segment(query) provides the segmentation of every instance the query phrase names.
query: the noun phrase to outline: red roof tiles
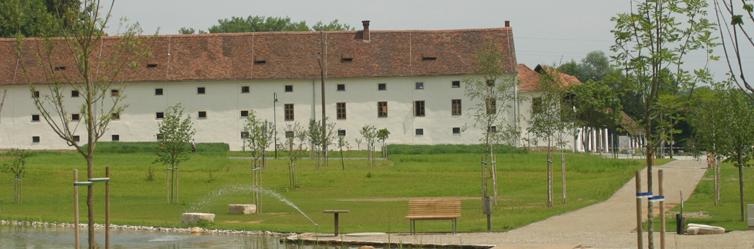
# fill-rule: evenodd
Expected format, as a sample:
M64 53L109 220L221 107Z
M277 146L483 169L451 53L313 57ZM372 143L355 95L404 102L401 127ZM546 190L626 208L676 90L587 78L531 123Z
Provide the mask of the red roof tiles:
M541 74L546 73L553 73L557 74L559 79L558 81L563 87L567 87L580 84L582 83L574 76L568 74L562 73L553 68L546 66L539 65L533 70L527 66L522 64L517 65L518 85L519 91L526 92L534 92L538 90L541 78Z

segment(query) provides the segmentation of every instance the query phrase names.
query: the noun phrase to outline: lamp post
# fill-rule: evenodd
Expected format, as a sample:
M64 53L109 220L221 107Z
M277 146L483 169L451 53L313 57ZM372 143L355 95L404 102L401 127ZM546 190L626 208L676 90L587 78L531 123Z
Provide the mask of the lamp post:
M273 119L274 135L273 139L274 141L274 157L277 161L278 157L277 139L277 135L276 116L276 104L278 101L276 92L273 92Z

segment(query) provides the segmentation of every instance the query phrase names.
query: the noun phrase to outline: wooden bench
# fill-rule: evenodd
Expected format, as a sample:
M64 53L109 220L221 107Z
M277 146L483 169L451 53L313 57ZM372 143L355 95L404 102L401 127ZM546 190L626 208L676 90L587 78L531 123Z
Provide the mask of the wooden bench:
M411 234L416 234L416 220L452 220L452 233L456 234L457 220L461 215L461 200L457 199L411 199L408 203L408 214L406 217L410 222L410 228Z

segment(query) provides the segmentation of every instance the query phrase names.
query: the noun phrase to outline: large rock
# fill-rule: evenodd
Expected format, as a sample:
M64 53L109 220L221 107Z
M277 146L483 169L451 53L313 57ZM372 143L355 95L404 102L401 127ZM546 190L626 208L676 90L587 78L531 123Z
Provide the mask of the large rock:
M723 234L725 233L725 229L721 227L699 224L689 223L686 230L686 234L691 235L697 235L718 234Z
M257 209L255 204L230 204L228 205L229 213L232 214L245 214L243 215L250 214L255 214Z
M754 229L754 204L748 204L748 225L749 229Z
M213 223L214 222L215 214L209 213L183 213L181 217L181 220L183 224L191 225L196 224L202 221L209 223Z

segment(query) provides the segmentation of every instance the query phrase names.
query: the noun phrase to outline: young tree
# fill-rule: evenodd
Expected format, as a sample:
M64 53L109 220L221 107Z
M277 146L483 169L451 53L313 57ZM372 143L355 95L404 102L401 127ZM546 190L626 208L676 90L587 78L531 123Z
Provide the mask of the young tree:
M41 38L29 39L18 38L16 46L18 64L24 80L31 84L35 82L47 82L45 93L40 92L36 85L31 85L32 99L40 115L55 133L68 145L72 147L86 160L87 168L86 179L95 178L94 161L96 143L106 133L113 116L122 112L127 107L123 104L124 94L111 94L111 89L124 89L122 73L128 69L137 66L150 52L142 46L144 38L138 36L141 31L137 25L127 25L117 39L107 39L106 29L110 24L113 1L89 0L74 8L81 11L59 11L60 18L55 18L44 30L51 31L38 34ZM89 248L96 247L94 229L94 185L88 185L87 192L88 242ZM79 123L71 120L70 110L80 110L83 120L86 138L80 143L77 134ZM70 58L72 62L70 69L61 74L57 58ZM81 92L82 101L71 101L64 98L71 89ZM109 44L105 49L100 45Z
M26 150L12 149L7 154L11 159L4 164L3 171L12 174L14 177L14 199L17 204L21 204L22 188L22 180L25 175L26 171L26 161L32 154Z
M179 103L168 108L163 119L159 124L158 133L158 141L159 145L155 162L160 163L168 167L168 202L174 204L178 202L179 182L178 171L178 167L180 163L189 159L189 155L192 149L191 143L195 134L192 122L189 116L184 114L184 109ZM150 165L150 176L152 170Z
M348 145L348 143L344 135L338 135L338 139L337 143L339 150L341 166L342 170L345 170L345 166L343 152L343 147L347 147Z
M494 157L494 147L501 143L516 143L519 136L519 131L515 122L515 114L511 113L516 97L514 89L515 80L504 75L504 57L494 44L488 44L477 53L478 61L478 73L480 77L469 78L465 80L465 94L473 103L470 108L474 121L474 127L478 128L483 135L480 139L484 146L484 150L482 160L487 162L488 169L482 171L489 171L492 179L493 203L496 203L498 194L497 177L497 169Z
M363 126L360 132L363 138L363 141L366 143L368 155L369 171L369 175L371 175L371 171L373 167L374 163L374 158L373 154L375 141L377 134L377 130L374 126L370 125L365 125L367 126Z
M245 143L250 152L251 158L251 167L253 192L252 199L257 208L257 212L261 213L262 208L261 194L260 190L262 181L262 171L265 167L265 154L266 150L272 143L275 127L270 121L258 119L254 111L250 111L244 129L244 137Z
M305 130L297 123L291 125L287 125L285 131L285 135L286 143L288 147L289 161L289 186L292 191L297 188L295 175L296 169L296 164L299 158L304 155L304 151L303 146L306 141L307 134ZM298 139L298 145L296 143Z
M386 141L389 138L390 132L388 129L384 128L383 129L379 129L376 136L377 140L379 140L381 144L381 149L383 159L384 157L386 160L388 155Z
M611 20L616 24L612 31L615 38L615 44L611 46L614 61L625 71L626 79L633 84L630 88L640 97L642 111L644 116L640 121L645 131L646 146L647 184L650 192L653 188L653 168L655 152L658 144L656 124L658 98L662 90L671 89L693 89L694 77L706 70L696 70L692 74L684 68L685 59L688 54L701 49L709 55L714 44L712 35L713 25L706 19L708 6L706 0L688 0L678 1L656 0L632 1L631 12L619 14ZM654 249L653 232L653 212L648 212L648 243L650 249ZM648 202L648 210L653 210L653 202Z
M732 162L738 169L740 208L741 221L745 221L744 178L743 173L743 168L749 166L754 154L752 150L754 143L754 112L754 104L747 94L738 89L730 89L725 91L723 101L723 109L719 111L725 111L722 122L722 128L724 140L719 149L722 154L727 157L727 161Z
M706 150L708 153L708 162L713 163L707 166L713 168L714 178L714 204L718 207L720 200L720 167L719 169L720 154L718 148L722 143L724 131L722 122L727 112L721 110L725 110L723 103L725 98L723 90L716 87L713 89L702 89L698 90L692 106L692 113L689 120L694 131L693 136L699 149Z

